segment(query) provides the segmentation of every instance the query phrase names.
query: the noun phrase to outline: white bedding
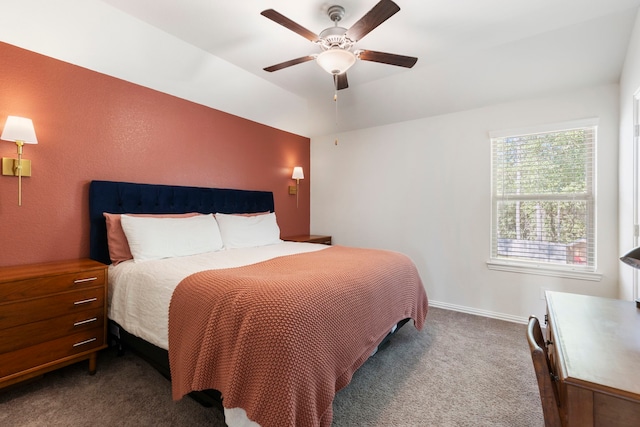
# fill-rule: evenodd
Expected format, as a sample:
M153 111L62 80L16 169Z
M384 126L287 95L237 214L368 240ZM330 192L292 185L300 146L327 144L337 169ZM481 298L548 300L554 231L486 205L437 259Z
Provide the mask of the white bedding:
M230 249L190 256L135 262L131 260L122 262L115 266L109 266L108 279L109 284L108 303L108 317L117 323L130 333L168 351L168 320L169 306L174 289L187 275L206 270L238 267L265 261L276 257L323 250L330 246L322 244L291 242L282 242L277 244L258 247ZM250 420L243 408L224 408L226 424L230 427L260 427L260 425Z
M206 270L238 267L253 264L277 257L326 249L327 245L295 242L283 242L277 244L258 247L233 249L224 250L196 255L138 262L131 260L109 267L108 278L109 284L108 303L108 317L117 323L130 333L168 351L168 315L170 302L173 291L183 278L194 273Z

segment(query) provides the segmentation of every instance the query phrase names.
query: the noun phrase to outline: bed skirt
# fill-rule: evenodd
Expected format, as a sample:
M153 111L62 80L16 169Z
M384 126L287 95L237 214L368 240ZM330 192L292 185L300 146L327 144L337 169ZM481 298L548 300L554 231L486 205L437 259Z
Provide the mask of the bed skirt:
M170 372L168 351L146 341L128 332L114 321L109 320L109 344L116 347L119 355L123 355L125 351L132 351L148 363L169 381L171 377ZM215 407L223 413L222 399L220 392L216 390L211 389L209 390L191 392L189 396L205 407ZM378 350L385 348L389 343L389 338L411 319L406 318L399 322L394 330L388 334L378 346Z

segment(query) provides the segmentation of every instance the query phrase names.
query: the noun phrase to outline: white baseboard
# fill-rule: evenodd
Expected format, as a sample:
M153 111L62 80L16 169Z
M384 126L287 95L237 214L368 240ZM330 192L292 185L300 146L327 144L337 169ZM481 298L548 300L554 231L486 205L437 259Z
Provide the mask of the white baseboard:
M528 318L516 316L479 309L442 302L429 300L429 306L455 311L476 315L522 324L528 324Z

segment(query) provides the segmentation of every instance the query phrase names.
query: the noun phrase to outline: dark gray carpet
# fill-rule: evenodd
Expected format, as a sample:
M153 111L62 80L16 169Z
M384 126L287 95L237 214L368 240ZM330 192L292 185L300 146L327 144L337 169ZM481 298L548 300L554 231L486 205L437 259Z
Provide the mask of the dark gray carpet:
M430 307L424 331L418 333L410 322L393 336L390 345L371 358L355 375L350 385L337 394L334 404L334 426L425 427L469 426L540 427L544 425L536 381L525 336L527 326ZM169 382L146 363L131 353L119 358L112 349L100 353L97 375L88 376L86 361L48 374L41 379L0 391L0 426L203 426L224 427L223 415L216 409L203 407L189 397L173 403Z

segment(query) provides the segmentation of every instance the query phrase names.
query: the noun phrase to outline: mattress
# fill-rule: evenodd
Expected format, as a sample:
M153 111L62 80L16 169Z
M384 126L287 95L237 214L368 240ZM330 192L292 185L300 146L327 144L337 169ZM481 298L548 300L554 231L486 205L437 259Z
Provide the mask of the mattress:
M130 333L168 351L168 320L169 306L174 289L185 277L200 271L245 266L282 256L318 251L328 248L326 245L294 242L283 242L278 244L258 247L223 250L191 256L136 262L130 260L109 267L108 317Z

